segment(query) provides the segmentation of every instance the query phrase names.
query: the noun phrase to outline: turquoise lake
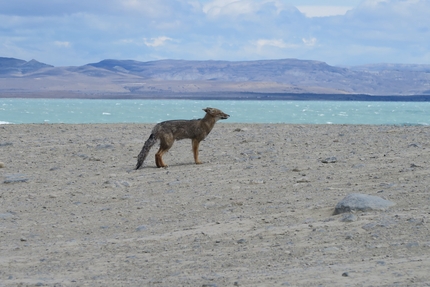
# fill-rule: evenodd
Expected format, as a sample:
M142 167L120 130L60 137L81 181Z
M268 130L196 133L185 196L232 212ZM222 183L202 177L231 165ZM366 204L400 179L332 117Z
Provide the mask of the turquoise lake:
M383 125L430 125L430 102L393 102L377 101L373 102L355 101L274 101L264 100L260 101L224 100L118 100L66 99L15 99L1 98L0 103L0 124L45 123L153 123L173 119L187 119L200 118L204 116L203 107L216 107L231 115L229 119L223 122L240 123L276 123L299 124L360 124Z

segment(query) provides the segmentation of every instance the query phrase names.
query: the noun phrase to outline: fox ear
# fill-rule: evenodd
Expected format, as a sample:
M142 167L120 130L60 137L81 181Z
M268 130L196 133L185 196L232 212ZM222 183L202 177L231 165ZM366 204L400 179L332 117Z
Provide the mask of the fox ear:
M211 110L212 109L208 107L204 109L203 110L207 113L209 113Z

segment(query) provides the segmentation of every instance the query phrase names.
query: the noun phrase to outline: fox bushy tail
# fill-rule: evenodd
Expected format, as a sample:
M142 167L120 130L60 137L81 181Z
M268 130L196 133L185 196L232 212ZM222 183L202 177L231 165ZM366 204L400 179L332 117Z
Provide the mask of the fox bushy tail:
M137 160L136 170L140 168L144 162L149 152L153 145L155 145L157 141L157 138L154 133L151 133L151 134L144 144L142 149L138 156L138 162Z

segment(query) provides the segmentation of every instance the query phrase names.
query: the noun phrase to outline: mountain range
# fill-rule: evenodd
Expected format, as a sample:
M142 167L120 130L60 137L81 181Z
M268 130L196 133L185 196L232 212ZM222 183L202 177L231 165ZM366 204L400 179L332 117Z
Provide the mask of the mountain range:
M28 61L11 58L0 57L0 97L13 97L80 98L115 98L119 99L140 98L194 98L217 99L335 99L343 100L386 99L430 100L430 65L400 64L378 64L348 67L332 66L320 61L291 59L244 61L208 61L164 60L143 62L131 60L105 60L80 66L57 67L34 60Z

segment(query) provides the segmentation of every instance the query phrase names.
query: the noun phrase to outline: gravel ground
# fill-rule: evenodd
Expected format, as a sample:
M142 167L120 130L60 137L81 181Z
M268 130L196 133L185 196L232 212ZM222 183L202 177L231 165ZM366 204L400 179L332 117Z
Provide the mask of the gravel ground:
M204 164L194 165L190 140L177 141L164 159L169 168L156 168L154 158L157 147L153 148L143 168L133 171L137 156L153 126L149 124L66 124L0 125L0 286L314 286L430 286L430 176L430 128L422 126L298 125L276 124L238 124L218 123L212 132L200 146L200 159ZM335 205L350 193L373 195L396 203L385 211L368 211L334 215Z

